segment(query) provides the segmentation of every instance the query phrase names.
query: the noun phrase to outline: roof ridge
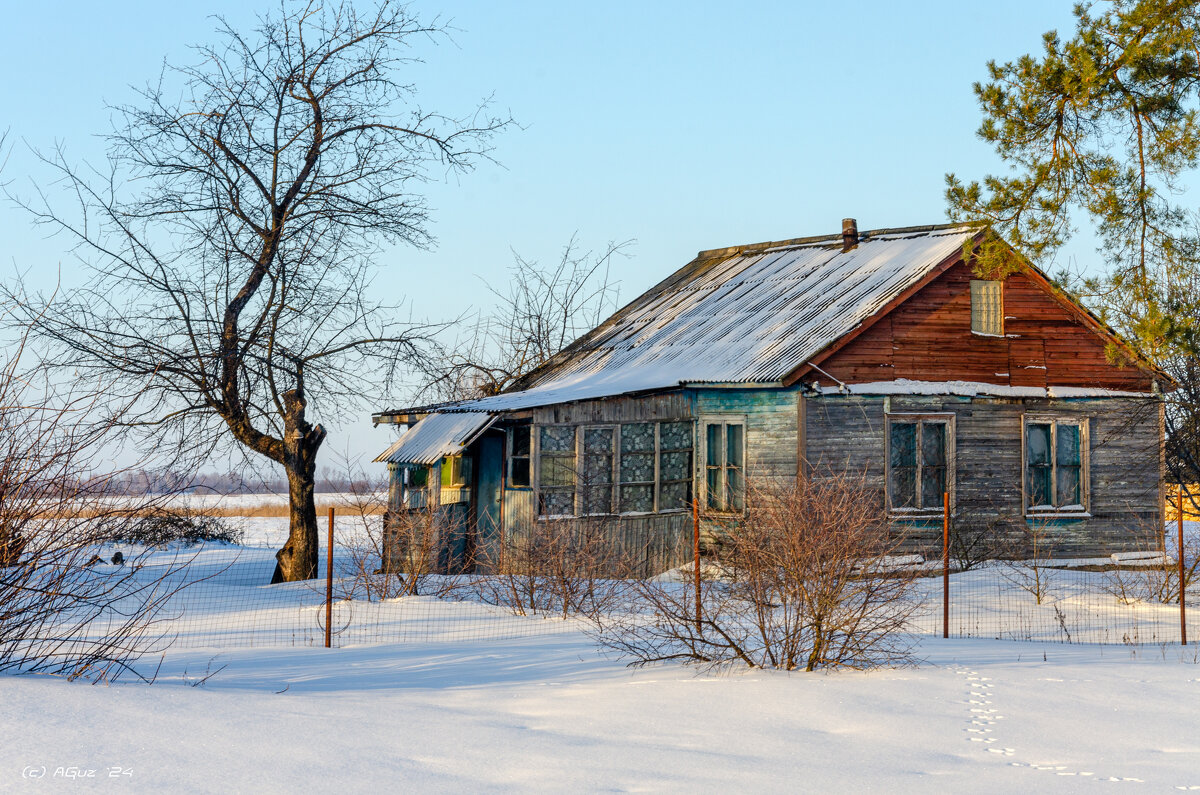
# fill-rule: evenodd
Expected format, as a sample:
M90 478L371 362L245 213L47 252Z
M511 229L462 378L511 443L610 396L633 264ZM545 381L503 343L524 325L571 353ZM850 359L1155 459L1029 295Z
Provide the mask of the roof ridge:
M825 242L841 244L842 238L840 233L739 245L699 251L696 259L704 259L723 256L732 256L774 249L784 249ZM864 241L878 236L902 234L916 234L948 230L977 228L986 224L965 222L951 222L951 223L867 230L860 233L860 240Z

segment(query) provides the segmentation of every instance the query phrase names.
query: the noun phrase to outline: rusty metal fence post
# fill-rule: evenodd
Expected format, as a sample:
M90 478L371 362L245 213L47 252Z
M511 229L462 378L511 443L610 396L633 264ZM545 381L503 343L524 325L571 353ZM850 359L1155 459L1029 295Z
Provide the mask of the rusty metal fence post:
M1181 483L1179 488L1177 526L1178 532L1177 561L1180 592L1179 596L1181 645L1187 646L1185 570L1184 551L1184 487Z
M330 506L328 514L327 563L325 613L325 648L331 648L332 599L334 551L334 508Z
M696 630L699 634L702 630L701 570L700 547L700 529L698 503L698 498L694 497L693 502L693 544L694 566L695 610Z
M943 619L943 638L949 638L949 531L949 493L944 491L943 498Z

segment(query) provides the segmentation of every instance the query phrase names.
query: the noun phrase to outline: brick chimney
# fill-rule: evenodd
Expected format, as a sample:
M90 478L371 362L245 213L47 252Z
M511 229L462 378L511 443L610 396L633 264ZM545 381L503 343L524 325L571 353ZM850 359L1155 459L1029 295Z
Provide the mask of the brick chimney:
M856 219L852 218L846 218L842 220L842 237L843 251L847 252L857 247L859 238Z

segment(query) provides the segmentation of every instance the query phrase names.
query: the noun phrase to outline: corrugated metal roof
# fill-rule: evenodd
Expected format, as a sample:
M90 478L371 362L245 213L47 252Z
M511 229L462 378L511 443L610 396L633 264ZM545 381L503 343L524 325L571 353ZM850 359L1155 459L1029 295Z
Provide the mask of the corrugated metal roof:
M464 446L494 421L492 415L485 413L464 413L445 414L433 413L408 428L395 442L376 458L374 462L399 463L409 463L431 465L448 455L462 454Z
M854 250L843 251L838 238L773 247L763 246L707 252L630 304L551 361L523 390L438 408L451 411L502 411L701 383L776 383L855 328L959 250L979 229L960 226L868 233Z

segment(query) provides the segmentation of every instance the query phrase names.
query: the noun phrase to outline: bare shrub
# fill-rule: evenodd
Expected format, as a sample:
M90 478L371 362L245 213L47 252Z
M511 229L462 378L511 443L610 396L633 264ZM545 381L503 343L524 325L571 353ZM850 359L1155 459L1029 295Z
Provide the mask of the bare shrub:
M193 511L185 508L151 505L136 515L119 522L111 540L150 547L162 547L174 544L189 546L211 542L240 545L244 542L244 531L231 525L219 517Z
M519 615L580 615L592 617L611 609L622 596L631 572L631 557L614 542L609 524L599 519L536 521L530 529L501 542L502 553L494 574L472 578L470 587L476 598L486 603L502 606Z
M694 584L668 577L631 582L634 595L625 612L599 616L595 635L600 645L637 665L669 660L712 665L733 664L789 670L845 667L859 669L911 663L913 640L906 630L907 621L919 605L912 570L895 565L898 540L890 537L877 495L860 475L842 474L785 485L750 485L745 518L724 532L716 574L701 580L701 615L696 616Z
M1015 586L1031 594L1035 599L1036 604L1041 605L1050 594L1054 586L1054 574L1055 570L1052 566L1052 545L1050 537L1050 526L1043 522L1036 522L1025 527L1022 541L1010 547L1009 552L1000 559L1000 575Z
M1131 556L1114 556L1114 567L1104 573L1104 590L1124 604L1143 602L1171 603L1179 600L1178 540L1172 533L1165 534L1153 528L1143 528L1137 534L1139 552ZM1195 538L1185 538L1183 550L1184 560L1183 582L1185 590L1193 585L1200 563L1200 542Z
M106 545L129 516L159 509L166 495L116 499L109 493L109 480L84 477L101 459L99 453L109 428L86 423L97 400L96 392L60 392L39 368L21 369L22 347L17 344L0 370L0 571L0 671L51 674L96 680L114 679L125 672L151 679L134 668L139 657L164 650L171 638L161 621L172 597L188 584L188 557L144 550L127 558L112 556Z

